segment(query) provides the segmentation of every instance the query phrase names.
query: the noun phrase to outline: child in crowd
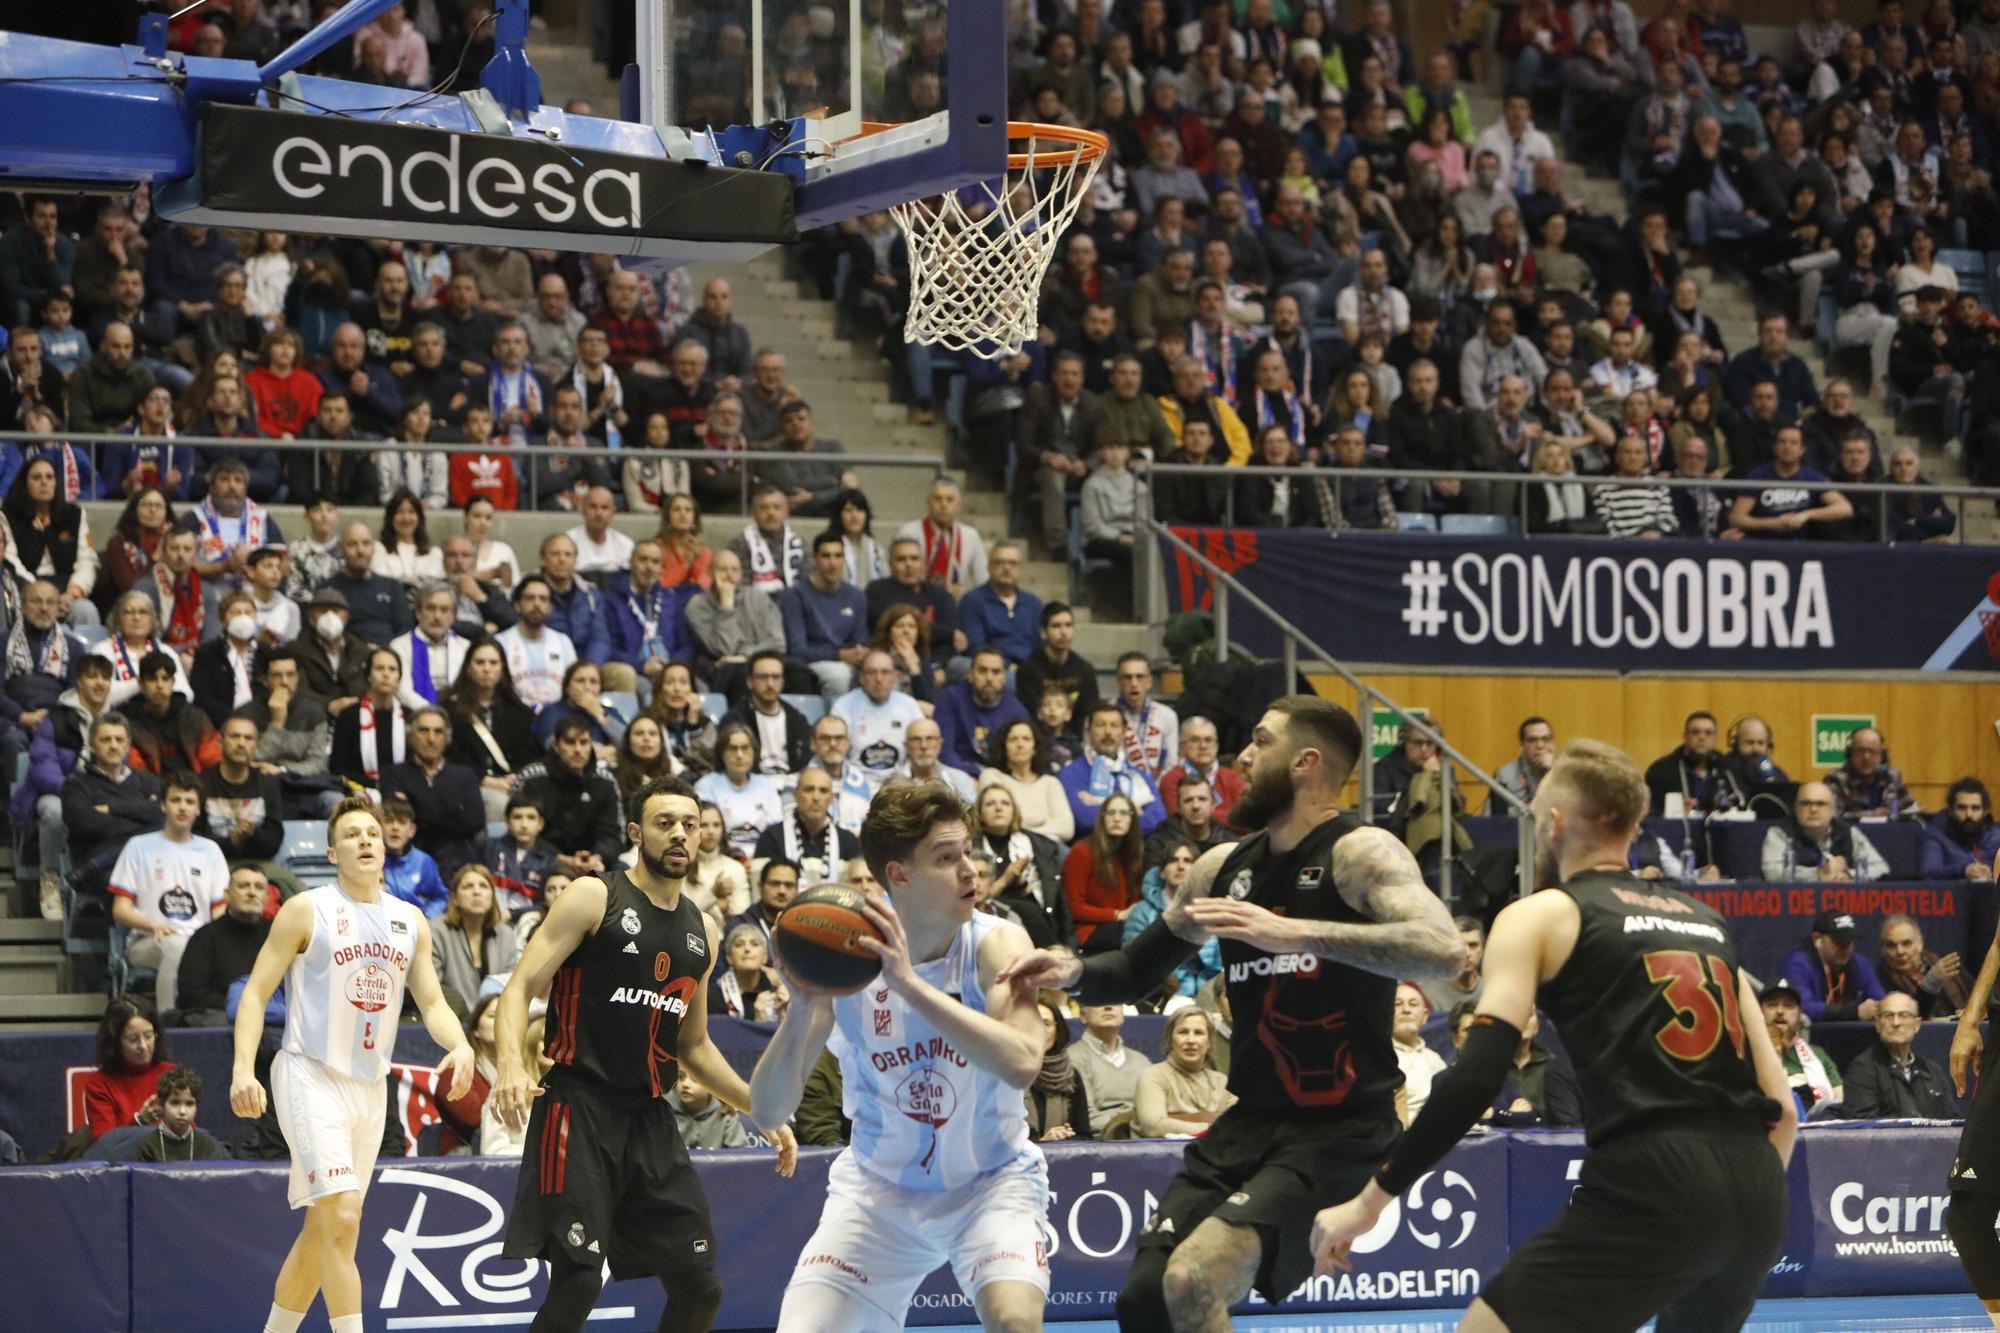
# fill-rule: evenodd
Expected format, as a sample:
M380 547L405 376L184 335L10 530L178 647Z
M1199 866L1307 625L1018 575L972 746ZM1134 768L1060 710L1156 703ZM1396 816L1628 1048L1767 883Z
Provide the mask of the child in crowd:
M253 551L248 559L248 589L253 601L258 630L257 641L261 646L274 646L295 641L302 629L302 615L298 603L281 593L286 576L286 553L282 548L266 546Z
M288 548L286 595L299 603L308 602L315 591L339 572L342 563L339 538L340 511L337 504L329 495L304 496L309 533L304 540L292 539Z
M1036 720L1042 732L1049 756L1049 772L1056 773L1083 751L1082 737L1073 724L1073 707L1067 691L1057 686L1045 690L1037 709Z
M153 1134L145 1137L138 1148L137 1160L141 1162L175 1162L224 1159L231 1156L212 1136L195 1125L203 1083L199 1073L184 1067L173 1067L161 1074L155 1094L160 1116Z
M44 304L43 314L44 322L38 330L44 363L52 366L66 378L72 376L77 368L90 358L92 350L86 333L72 324L73 303L69 293L59 290L50 294Z
M673 1112L682 1141L688 1149L717 1149L749 1146L751 1140L739 1115L698 1082L682 1066L667 1099Z
M480 862L494 872L496 885L510 915L541 904L546 880L557 868L556 852L539 841L546 821L537 801L517 794L509 799L506 809L507 833L486 839L480 850Z
M384 882L389 892L417 906L428 916L435 917L442 913L449 900L449 894L435 860L426 852L411 845L417 828L414 811L407 801L391 796L381 804L383 834L388 850L384 865Z

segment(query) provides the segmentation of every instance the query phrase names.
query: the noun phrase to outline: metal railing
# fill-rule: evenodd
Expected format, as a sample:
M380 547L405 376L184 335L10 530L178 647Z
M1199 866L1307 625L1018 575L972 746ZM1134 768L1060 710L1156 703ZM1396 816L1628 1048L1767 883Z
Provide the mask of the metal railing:
M377 452L505 456L517 464L525 510L539 510L540 495L532 460L538 455L576 451L535 444L530 445L422 442L411 443L384 439L345 440L281 439L262 437L228 438L194 435L144 436L122 433L37 432L0 430L0 442L23 444L67 444L86 453L101 494L83 498L115 501L123 498L119 479L105 477L99 464L100 450L137 444L223 450L237 454L269 451L278 455L281 465L286 454L310 453L313 457L313 482L319 484L323 455L334 453L367 455L371 460ZM712 463L725 458L737 465L739 514L747 514L759 458L792 462L803 459L841 468L889 468L922 470L935 477L948 471L943 459L905 454L857 453L796 454L780 450L745 448L742 452L726 454L706 449L615 449L593 442L590 453L619 468L629 458Z
M1215 562L1156 519L1146 518L1136 566L1142 587L1149 590L1148 621L1157 627L1165 620L1164 583L1152 575L1151 560L1162 541L1206 572L1213 586L1216 636L1222 659L1228 658L1230 607L1235 599L1265 618L1281 637L1286 687L1289 691L1302 664L1325 667L1338 675L1356 692L1357 716L1364 739L1357 769L1359 806L1371 823L1374 817L1373 718L1378 707L1391 711L1401 722L1432 741L1439 752L1442 816L1439 894L1450 903L1455 854L1454 765L1463 767L1474 784L1483 785L1517 818L1518 883L1523 897L1534 890L1533 822L1529 805L1443 737L1442 730L1368 683Z
M1506 504L1520 522L1521 535L1534 536L1528 532L1529 491L1536 485L1576 483L1586 488L1656 486L1669 490L1690 490L1753 495L1772 486L1772 481L1668 476L1621 477L1608 474L1554 474L1502 471L1325 467L1154 463L1140 473L1142 512L1157 519L1149 477L1197 476L1223 482L1264 475L1304 483L1326 483L1333 491L1336 511L1340 508L1343 484L1357 480L1379 480L1392 483L1448 481L1498 490L1513 488ZM1889 482L1853 483L1830 478L1810 485L1848 495L1879 495L1889 499L1928 496L1955 501L1955 539L1965 542L1964 503L1972 499L2000 504L2000 488L1930 483L1911 485ZM1224 526L1237 526L1235 485L1224 486ZM1886 542L1890 536L1891 504L1878 506L1879 536Z

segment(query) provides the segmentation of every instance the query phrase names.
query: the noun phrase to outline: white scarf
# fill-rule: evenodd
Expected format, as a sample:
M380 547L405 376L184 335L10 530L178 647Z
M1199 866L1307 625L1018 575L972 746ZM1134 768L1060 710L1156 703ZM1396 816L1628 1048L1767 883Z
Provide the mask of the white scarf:
M782 556L775 555L770 542L753 523L744 529L743 535L751 559L749 586L769 589L773 585L788 587L794 583L804 555L802 541L788 524L784 527L781 540Z
M1801 1072L1811 1093L1808 1104L1816 1105L1830 1097L1833 1091L1830 1077L1821 1061L1805 1038L1804 1033L1794 1035L1792 1042L1792 1052L1800 1064Z
M200 527L198 532L200 560L205 563L215 563L224 559L232 549L256 550L265 545L266 516L261 506L246 498L240 515L234 518L220 514L211 497L196 510ZM237 526L238 540L232 544L223 537L224 522L233 523Z
M7 638L5 650L5 675L11 679L39 673L61 680L68 675L71 652L71 644L61 625L52 625L47 632L47 637L38 662L30 650L25 619L17 614Z
M1588 515L1588 505L1581 484L1575 482L1543 483L1549 506L1549 520L1553 522L1577 519Z
M539 378L526 366L511 374L496 363L490 374L489 405L497 431L502 431L513 445L526 444L527 427L523 422L504 429L499 425L508 409L518 409L529 418L540 416L543 410L542 393Z
M605 441L611 449L621 448L621 434L615 420L616 415L623 410L624 403L621 382L615 370L607 362L602 368L603 381L600 391L600 406L604 408L603 423ZM590 402L590 384L583 363L579 360L572 369L571 382L581 401L587 408Z
M372 698L364 696L359 704L360 749L364 774L372 780L379 776L381 766L379 738L375 738L377 714ZM390 763L402 763L405 756L405 720L402 706L399 701L392 701L389 712L390 736Z
M728 1015L735 1017L747 1017L741 985L732 968L725 967L717 982Z

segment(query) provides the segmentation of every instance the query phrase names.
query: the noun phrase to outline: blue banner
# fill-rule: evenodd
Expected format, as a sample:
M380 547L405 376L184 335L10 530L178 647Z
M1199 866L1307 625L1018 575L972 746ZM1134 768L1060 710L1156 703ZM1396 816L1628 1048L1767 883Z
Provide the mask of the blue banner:
M80 1166L0 1169L0 1244L10 1258L6 1327L107 1330L256 1327L299 1216L285 1207L285 1172L268 1166L210 1164L180 1167ZM1291 1312L1462 1307L1481 1291L1512 1249L1554 1219L1573 1190L1586 1151L1577 1132L1477 1133L1414 1186L1356 1246L1354 1272L1310 1280L1276 1309ZM1952 1125L1809 1126L1792 1161L1787 1242L1763 1294L1770 1297L1965 1291L1966 1282L1944 1226L1946 1170L1958 1136ZM358 1253L370 1330L525 1326L546 1292L545 1266L499 1254L520 1164L513 1160L457 1157L379 1164L367 1201ZM1047 1236L1051 1269L1050 1322L1110 1317L1144 1223L1181 1162L1182 1144L1144 1143L1048 1145L1053 1198ZM793 1181L776 1178L768 1150L693 1154L716 1220L718 1264L725 1294L717 1329L767 1329L774 1324L790 1267L820 1215L831 1150L807 1150ZM656 1282L634 1281L607 1286L591 1327L635 1332L656 1327L663 1298ZM946 1269L924 1285L909 1315L912 1326L975 1321ZM216 1255L228 1255L229 1281L190 1280L215 1270ZM1245 1313L1273 1308L1253 1299Z
M1863 543L1644 541L1339 533L1321 531L1177 529L1175 533L1343 660L1425 667L1492 667L1504 651L1523 650L1536 667L1604 670L1721 670L1784 674L1827 669L2000 671L2000 550L1945 545L1887 548ZM1205 569L1164 539L1160 546L1171 612L1212 608L1214 586ZM1282 642L1261 616L1246 614L1231 619L1231 640L1268 658L1281 655Z

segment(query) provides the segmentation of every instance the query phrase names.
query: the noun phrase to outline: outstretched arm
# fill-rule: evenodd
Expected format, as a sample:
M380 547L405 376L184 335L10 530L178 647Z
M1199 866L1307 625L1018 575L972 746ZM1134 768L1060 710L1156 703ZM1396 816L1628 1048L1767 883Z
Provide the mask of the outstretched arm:
M1982 1062L1983 1040L1980 1031L1996 981L2000 979L2000 927L1996 927L1995 935L1985 955L1967 1001L1959 1016L1948 1057L1951 1079L1960 1098L1966 1095L1969 1075L1975 1081Z
M433 963L429 920L419 919L417 940L408 974L408 988L429 1035L447 1054L437 1067L439 1076L449 1074L445 1095L453 1100L459 1098L470 1088L475 1069L475 1058L460 1022L447 1003Z
M709 964L695 989L680 1027L677 1054L678 1061L695 1079L734 1111L749 1113L753 1109L753 1089L734 1070L707 1034L707 1004L708 982L720 950L719 929L704 916L704 931L708 944ZM789 1177L795 1168L797 1142L790 1129L783 1124L789 1113L768 1129L760 1124L779 1152L778 1174Z
M1354 1240L1371 1229L1387 1205L1448 1152L1478 1120L1503 1087L1523 1030L1529 1021L1544 968L1544 948L1551 937L1562 935L1561 912L1570 913L1569 932L1575 932L1575 905L1563 895L1541 895L1512 904L1499 915L1489 937L1483 963L1484 987L1475 1018L1456 1063L1435 1081L1429 1099L1411 1126L1398 1140L1387 1162L1356 1197L1319 1212L1310 1240L1319 1271L1350 1267L1349 1252Z
M1423 880L1413 855L1387 830L1363 826L1337 840L1331 856L1333 882L1345 902L1370 920L1356 923L1286 918L1249 902L1207 896L1187 906L1192 920L1214 936L1240 940L1270 952L1307 953L1399 980L1450 977L1462 970L1464 948L1447 909Z
M603 880L588 876L573 882L553 904L518 962L495 1008L496 1076L491 1092L497 1115L517 1133L527 1125L530 1102L539 1092L526 1067L523 1050L530 997L545 995L559 967L594 930L606 910L607 890Z
M254 1075L255 1058L264 1028L267 1005L294 959L310 942L313 924L313 905L303 894L287 901L279 911L241 992L233 1036L233 1067L230 1103L240 1117L255 1119L263 1114L266 1100L263 1088Z

